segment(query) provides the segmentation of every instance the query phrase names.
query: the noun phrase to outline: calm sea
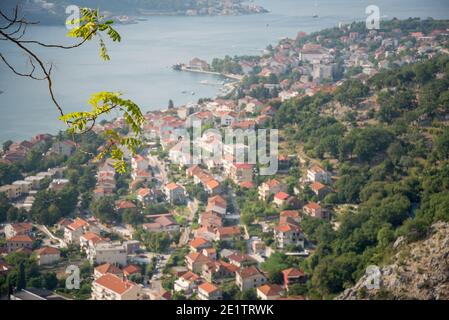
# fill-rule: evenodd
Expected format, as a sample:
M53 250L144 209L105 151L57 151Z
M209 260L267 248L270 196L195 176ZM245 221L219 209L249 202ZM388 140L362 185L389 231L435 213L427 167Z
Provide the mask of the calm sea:
M310 32L348 22L366 20L365 9L370 4L379 5L383 19L417 17L449 18L449 0L378 0L374 1L356 0L328 0L324 1L304 0L258 0L257 2L270 10L270 14L232 17L149 17L147 21L134 25L122 25L117 27L124 40L119 44L109 44L111 61L106 63L99 60L97 43L90 43L83 47L70 51L35 48L45 60L54 64L55 91L66 112L88 108L86 102L91 93L99 91L122 91L126 97L137 102L144 111L166 108L170 98L178 105L196 101L201 97L214 97L221 87L201 84L202 79L214 83L222 81L213 76L176 72L169 68L175 63L186 62L195 57L209 60L227 55L259 54L268 44L275 43L283 37L295 37L298 31ZM0 119L0 141L26 139L38 133L54 133L63 127L57 117L57 113L48 96L45 83L14 76L6 67L0 64ZM28 37L51 43L71 43L65 36L67 31L64 26L39 26L29 30ZM28 66L24 55L2 41L0 51L9 58L11 62L25 70ZM318 14L319 18L313 18L313 14Z

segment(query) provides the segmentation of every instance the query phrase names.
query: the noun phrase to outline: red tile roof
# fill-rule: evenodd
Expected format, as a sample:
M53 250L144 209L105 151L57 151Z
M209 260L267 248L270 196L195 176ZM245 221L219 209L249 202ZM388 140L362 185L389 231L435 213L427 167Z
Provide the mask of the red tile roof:
M243 279L259 275L263 276L263 275L256 267L252 266L251 267L243 268L237 271L237 275L238 273L242 279Z
M190 246L194 248L199 248L201 246L211 243L203 238L199 237L190 241Z
M141 272L141 267L131 264L123 268L123 273L127 276L135 274L140 274Z
M199 285L198 289L200 289L204 291L209 294L213 293L219 290L219 287L215 286L214 284L207 282L202 283L204 284Z
M114 265L109 263L105 263L95 268L95 272L96 271L104 275L105 274L109 273L114 274L121 274L122 272L119 268Z
M56 249L58 248L48 247L43 247L35 251L39 255L51 255L60 254L60 250Z
M90 231L89 231L82 235L82 236L85 240L90 241L92 241L94 243L100 242L100 241L104 240L102 237L95 233Z
M289 198L289 194L288 194L284 192L280 192L278 193L277 193L274 197L279 200L283 200L283 201L288 199Z
M281 184L278 180L274 179L271 179L265 182L265 184L270 188L272 188Z
M285 210L280 213L281 218L282 217L284 217L297 218L301 216L300 212L296 210Z
M95 280L94 283L95 283L116 293L121 295L122 294L126 292L134 286L136 285L136 284L130 281L120 279L118 276L108 273Z
M294 268L290 268L282 271L283 275L289 277L301 277L305 276L305 273L301 270Z
M318 204L314 202L311 202L304 206L305 208L313 210L317 210L321 208L322 207Z
M194 282L199 280L200 278L199 276L194 273L190 271L188 271L186 272L179 277L187 281Z
M326 188L326 186L319 182L315 182L311 184L311 189L315 191L319 191Z
M253 182L247 181L248 182L243 182L239 184L241 186L239 187L250 189L255 187L255 184Z
M227 203L225 199L222 197L218 195L217 196L211 197L208 200L208 207L209 205L218 206L224 208L228 207L227 206Z
M209 258L205 256L201 253L198 253L194 252L187 255L186 258L194 263L197 262L205 262L209 261Z
M137 190L137 194L142 197L145 197L149 195L150 193L150 189L148 188L141 188Z
M173 190L178 189L176 188L180 188L181 187L177 184L173 182L166 185L166 187L167 189L172 191Z
M226 227L218 228L216 232L220 234L220 236L222 236L239 235L240 233L240 228L237 226L229 226L231 227Z
M281 286L277 284L266 284L259 287L256 289L261 292L263 294L268 297L271 296L280 295L280 294L283 290Z
M125 209L132 209L136 208L136 206L133 202L126 200L122 200L117 203L117 208L122 210Z
M206 183L207 187L211 189L215 189L220 186L220 184L217 180L213 179L206 181Z
M17 242L32 243L33 241L33 239L27 235L16 235L12 237L8 239L7 238L7 242Z
M86 221L80 218L76 218L74 222L72 222L69 226L68 224L68 228L73 229L71 230L76 230L89 225Z

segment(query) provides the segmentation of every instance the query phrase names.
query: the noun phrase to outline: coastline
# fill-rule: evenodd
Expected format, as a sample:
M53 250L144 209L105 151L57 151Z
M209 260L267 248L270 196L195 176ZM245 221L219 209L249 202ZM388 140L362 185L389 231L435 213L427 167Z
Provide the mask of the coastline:
M206 74L221 76L227 78L239 81L243 80L243 76L232 74L227 74L216 72L204 70L194 69L185 66L181 66L181 68L177 71L182 71L199 73Z

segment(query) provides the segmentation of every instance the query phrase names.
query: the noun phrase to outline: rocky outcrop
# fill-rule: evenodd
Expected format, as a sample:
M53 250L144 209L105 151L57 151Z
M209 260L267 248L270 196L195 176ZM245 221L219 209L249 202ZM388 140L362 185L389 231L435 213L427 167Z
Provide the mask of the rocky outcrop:
M399 238L394 245L396 251L391 264L379 268L379 286L375 288L372 276L366 275L361 278L354 287L346 290L335 299L342 300L367 299L418 299L422 300L441 299L449 299L449 223L438 222L432 226L428 237L424 240L408 244L403 238Z

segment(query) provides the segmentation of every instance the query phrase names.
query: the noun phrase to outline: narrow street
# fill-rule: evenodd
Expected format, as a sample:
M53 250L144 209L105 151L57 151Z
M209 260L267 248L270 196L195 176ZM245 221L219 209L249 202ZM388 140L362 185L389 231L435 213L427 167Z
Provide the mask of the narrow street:
M35 225L35 227L46 235L51 239L56 241L59 243L58 248L63 248L67 247L66 243L61 239L57 237L50 232L46 226L42 225Z
M165 168L165 164L155 156L148 155L149 164L153 169L155 174L155 178L162 184L160 185L165 185L168 181L167 173Z

